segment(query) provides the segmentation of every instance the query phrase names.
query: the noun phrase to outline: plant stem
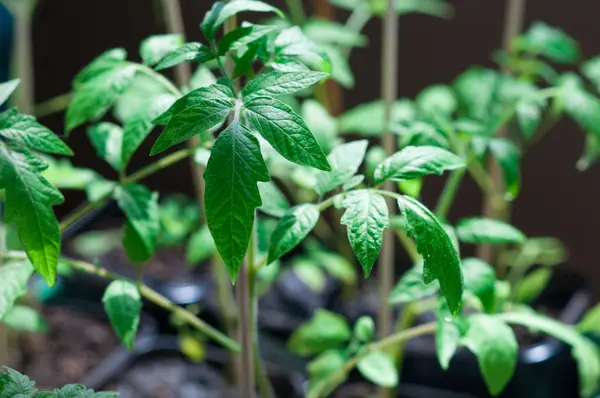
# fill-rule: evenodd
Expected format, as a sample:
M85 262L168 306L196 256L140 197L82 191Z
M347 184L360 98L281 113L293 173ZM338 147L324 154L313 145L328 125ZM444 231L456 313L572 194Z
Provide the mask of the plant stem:
M382 45L381 94L385 109L384 124L385 128L381 140L381 145L384 149L387 156L392 156L396 145L394 136L389 130L389 126L392 116L392 106L397 97L397 91L398 81L397 77L398 63L398 16L396 12L396 0L387 0L387 9L382 30ZM386 303L393 287L395 276L394 258L395 244L394 233L390 228L385 231L379 262L378 276L379 292L378 329L381 337L387 336L390 332L392 324L392 311ZM394 213L395 205L392 199L387 198L387 204L391 217ZM384 186L385 190L393 192L395 188L393 181L387 181ZM385 397L391 394L391 390L381 389L381 395Z
M510 204L503 199L504 185L502 171L498 163L491 156L488 165L491 177L492 185L492 190L485 195L482 213L484 217L505 220L509 212ZM503 48L506 52L510 51L512 41L522 31L526 8L526 0L507 0L503 33ZM477 256L485 261L493 263L495 253L492 245L481 245L477 251ZM506 137L508 134L508 128L505 124L498 132L497 137ZM503 73L509 73L508 69L504 68Z
M166 29L167 33L178 34L185 38L185 28L182 16L181 7L179 0L162 0L162 7L164 11ZM196 199L203 218L205 184L203 177L204 168L192 158L190 160L190 168L192 175ZM189 84L192 74L191 65L187 62L182 62L175 66L175 80L179 87L184 87ZM192 148L196 147L200 144L200 140L198 136L194 136L187 141L187 145Z
M240 395L245 397L252 398L256 397L255 390L255 367L253 329L253 312L252 282L254 246L254 225L247 254L239 269L236 295L239 313L238 332L241 345L240 376L239 383Z
M459 188L461 182L465 174L466 169L462 169L454 170L449 176L443 191L438 202L435 212L436 216L441 219L445 219L446 218L450 208L453 203Z
M151 164L128 176L122 180L122 185L132 184L169 166L195 153L196 148L185 148L162 158L156 162ZM102 206L110 199L115 189L113 189L101 198L94 202L88 202L84 205L76 209L70 214L65 217L60 224L61 233L86 214L93 210Z
M69 92L57 96L36 105L34 111L35 116L38 118L49 116L62 111L67 108L73 97L74 93L73 92Z
M289 11L291 22L295 25L300 25L306 20L306 15L301 0L286 0L286 4Z
M372 17L372 13L370 11L368 3L364 2L360 2L360 3L353 11L346 22L345 26L350 30L359 33L363 30L365 26ZM344 49L344 55L347 60L350 57L353 47L351 46Z
M10 364L10 360L11 356L9 347L10 347L9 341L8 330L3 324L0 324L0 363L6 364ZM5 240L3 224L3 215L4 203L0 200L0 267L4 266L3 265L3 257L5 250Z
M22 113L30 114L34 111L35 97L34 72L33 60L32 37L32 19L36 1L32 0L23 0L16 4L14 8L14 17L16 29L13 49L15 60L13 75L22 79L18 90L17 105Z
M251 325L250 334L252 342L252 357L256 379L256 383L262 398L275 398L275 394L261 359L258 332L258 319L257 315L258 307L258 298L256 290L256 278L258 270L262 267L263 261L255 263L256 250L256 226L253 226L253 229L247 257L249 288L249 296L251 320Z
M226 348L237 353L241 349L238 343L206 323L195 315L184 308L173 303L167 298L145 285L140 285L140 293L146 299L164 309L171 312L182 319L188 324L192 326L212 339L218 342ZM82 261L64 258L64 260L77 270L111 280L126 279L126 278L95 265ZM28 258L24 252L17 252L11 251L6 253L5 258L22 260Z
M331 374L324 382L320 383L319 387L310 392L306 398L322 398L325 391L330 391L337 385L338 381L343 379L347 374L353 370L356 365L364 356L370 352L384 350L389 347L397 344L425 334L434 333L437 327L435 322L416 326L391 335L377 342L372 343L367 346L357 355L348 360L338 371Z

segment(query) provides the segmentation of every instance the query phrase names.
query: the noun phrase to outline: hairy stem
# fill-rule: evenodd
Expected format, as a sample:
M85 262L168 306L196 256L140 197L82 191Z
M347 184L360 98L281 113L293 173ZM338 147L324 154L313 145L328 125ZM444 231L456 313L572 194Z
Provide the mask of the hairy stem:
M389 130L389 126L392 116L392 106L397 97L397 90L398 82L397 78L398 60L398 17L396 11L396 0L388 0L386 15L383 23L382 34L382 51L383 57L381 75L381 94L385 107L385 113L384 122L385 130L382 136L381 145L389 157L393 154L396 145L394 136ZM379 292L378 330L381 337L387 336L390 332L392 324L392 309L387 305L387 301L393 287L395 276L394 258L395 244L394 233L390 228L385 231L379 262L378 276ZM388 208L392 217L395 207L393 200L386 198ZM387 181L384 186L385 190L393 192L395 187L392 181ZM392 391L381 389L381 396L389 396Z
M483 217L506 220L511 205L503 199L504 184L501 167L491 156L488 165L490 172L492 183L492 189L485 197L482 211ZM504 51L510 51L511 44L514 38L519 35L523 28L526 6L526 0L507 0L502 41ZM485 261L492 263L495 256L495 252L492 245L481 245L477 251L477 256ZM506 124L498 132L497 137L506 137L508 134L508 128ZM509 73L508 69L503 69L503 73Z
M147 286L142 284L140 287L140 293L147 300L176 315L195 328L231 351L237 352L241 349L238 343L206 323L195 315L184 308L173 303L167 298ZM64 258L64 260L71 265L74 269L109 280L126 279L126 278L95 265L82 261ZM16 252L12 251L6 253L5 258L23 260L27 258L25 252Z
M238 332L238 338L241 343L241 356L239 364L240 369L238 382L241 396L252 398L256 398L255 389L255 367L253 329L253 315L252 280L254 247L254 226L253 229L246 258L242 263L238 272L237 288L236 295L239 313Z
M324 392L329 391L337 385L339 380L343 379L345 375L349 374L360 360L369 353L375 351L382 351L399 343L404 342L413 338L427 334L434 333L437 327L435 322L420 325L391 335L377 342L372 343L367 346L357 355L348 360L338 371L331 374L324 382L320 383L319 387L310 392L306 398L320 398L324 397Z

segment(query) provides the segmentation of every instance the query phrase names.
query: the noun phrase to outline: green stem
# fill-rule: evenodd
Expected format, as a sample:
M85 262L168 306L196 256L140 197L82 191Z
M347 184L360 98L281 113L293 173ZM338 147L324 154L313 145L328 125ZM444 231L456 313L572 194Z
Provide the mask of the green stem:
M344 380L347 375L351 372L359 361L370 352L377 351L382 351L389 347L416 337L435 332L437 327L436 322L421 325L395 333L377 342L372 343L367 346L357 355L348 360L339 370L333 373L325 380L319 384L319 387L311 391L306 398L320 398L324 397L325 392L330 391L336 387L340 380Z
M156 162L145 167L127 177L122 180L122 184L125 185L135 183L142 179L163 169L195 153L196 148L186 148L175 152L161 159ZM72 213L65 217L60 224L60 231L62 232L82 217L91 211L104 205L111 197L114 191L114 189L95 202L88 202L83 206L78 208Z
M306 18L306 15L301 0L286 0L286 4L290 14L290 18L292 23L299 26L302 25Z
M62 111L67 108L73 97L74 93L73 92L69 92L57 96L46 101L40 103L35 106L34 113L37 118L49 116Z
M441 219L445 219L453 203L463 178L466 170L464 168L453 171L449 176L443 191L439 199L435 212L436 216Z
M369 5L365 2L361 2L353 11L346 22L345 26L350 30L356 32L361 32L365 26L372 17L372 13L370 12ZM353 49L352 45L344 50L344 55L346 59L350 59L349 58Z
M140 293L145 299L174 314L184 321L231 351L237 352L241 349L238 343L206 323L195 315L184 308L173 303L167 298L145 285L140 285ZM98 266L81 261L70 259L65 259L73 268L86 273L98 276L105 279L113 280L124 279L123 277ZM5 257L6 258L22 260L26 258L26 254L21 252L8 252Z

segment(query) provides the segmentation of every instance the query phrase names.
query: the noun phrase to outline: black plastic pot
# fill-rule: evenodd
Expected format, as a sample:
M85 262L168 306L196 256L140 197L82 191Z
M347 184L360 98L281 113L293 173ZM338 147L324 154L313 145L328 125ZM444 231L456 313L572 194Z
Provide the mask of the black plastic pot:
M87 375L81 383L96 390L117 388L123 398L141 398L158 396L167 398L208 397L236 396L234 390L229 389L222 375L227 363L227 353L221 349L213 346L207 346L205 362L197 364L188 363L184 360L178 346L177 337L170 335L156 335L139 338L132 352L121 348L110 354L103 363ZM301 398L303 378L299 374L283 371L272 362L266 360L266 368L276 393L276 397ZM156 395L161 387L165 389L160 395Z
M511 398L570 398L579 396L579 385L576 364L571 356L570 347L555 338L547 337L534 345L521 348L518 362L513 378L500 397ZM481 398L490 396L482 379L475 356L466 349L460 349L452 360L449 370L445 371L439 366L436 356L434 342L432 336L425 336L406 343L402 379L407 382L471 394ZM590 304L590 296L584 286L582 278L558 269L544 293L535 304L535 308L545 308L557 311L560 320L569 324L576 324Z

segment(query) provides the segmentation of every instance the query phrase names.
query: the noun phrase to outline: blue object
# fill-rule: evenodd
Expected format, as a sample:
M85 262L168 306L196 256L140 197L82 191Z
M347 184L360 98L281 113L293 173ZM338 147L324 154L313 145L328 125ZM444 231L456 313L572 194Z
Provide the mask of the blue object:
M8 10L4 6L0 4L0 82L6 82L9 78L9 74L13 33L13 24L12 17ZM0 106L0 111L4 109Z

